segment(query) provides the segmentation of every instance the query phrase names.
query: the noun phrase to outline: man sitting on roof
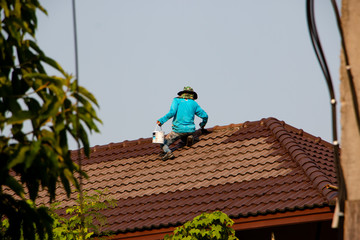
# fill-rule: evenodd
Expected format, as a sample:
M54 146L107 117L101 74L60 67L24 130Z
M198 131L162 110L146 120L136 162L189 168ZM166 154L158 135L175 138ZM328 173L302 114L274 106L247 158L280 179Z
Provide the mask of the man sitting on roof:
M165 138L164 144L161 145L164 152L163 160L171 159L175 157L168 146L180 138L183 139L187 138L186 144L189 146L193 141L193 134L195 131L195 126L194 121L195 115L202 118L202 122L199 124L202 129L204 128L208 120L208 116L206 112L201 108L195 100L197 99L197 93L190 87L184 87L184 90L178 93L179 97L174 98L169 112L163 117L158 120L157 123L160 126L173 117L173 121L172 130Z

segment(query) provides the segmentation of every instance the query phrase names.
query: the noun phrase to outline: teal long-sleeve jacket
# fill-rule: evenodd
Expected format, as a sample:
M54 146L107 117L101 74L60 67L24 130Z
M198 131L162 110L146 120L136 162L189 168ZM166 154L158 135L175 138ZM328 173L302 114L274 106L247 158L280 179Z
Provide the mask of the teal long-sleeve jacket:
M202 122L200 123L200 127L204 127L208 120L208 116L206 112L199 106L197 102L191 99L186 99L176 97L173 101L171 105L170 110L167 114L158 120L162 125L171 118L173 118L172 129L175 132L181 133L194 132L195 130L195 125L194 121L195 115L201 118Z

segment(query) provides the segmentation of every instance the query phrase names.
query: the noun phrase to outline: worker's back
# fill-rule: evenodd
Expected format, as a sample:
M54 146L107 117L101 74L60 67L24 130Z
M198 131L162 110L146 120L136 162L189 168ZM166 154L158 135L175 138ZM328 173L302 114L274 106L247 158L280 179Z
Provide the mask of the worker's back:
M169 113L164 116L164 117L160 119L160 122L165 122L173 116L173 122L172 131L182 133L189 132L195 132L195 126L194 119L195 115L203 119L205 118L207 120L208 117L206 113L197 103L197 102L191 99L178 98L174 98L173 102L170 109Z

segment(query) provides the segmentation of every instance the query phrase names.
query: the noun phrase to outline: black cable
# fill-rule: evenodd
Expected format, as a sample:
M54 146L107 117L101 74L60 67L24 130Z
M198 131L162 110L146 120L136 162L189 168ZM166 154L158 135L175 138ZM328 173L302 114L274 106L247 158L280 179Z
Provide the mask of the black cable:
M335 99L334 89L333 86L330 74L324 54L322 48L320 40L318 35L314 17L314 1L312 0L308 0L307 3L307 13L308 25L310 33L310 37L312 41L314 49L322 70L325 77L331 98L331 99Z
M333 144L334 152L335 163L337 178L339 186L338 199L340 213L339 218L339 233L338 238L342 240L343 225L344 219L343 215L345 204L346 197L347 197L345 181L343 175L342 166L341 168L339 153L339 145L337 133L337 121L336 104L336 100L332 81L329 69L328 68L325 56L323 52L320 40L318 34L315 21L314 6L314 0L307 0L306 3L307 18L309 31L314 50L325 78L328 88L331 100L330 99L331 107Z
M85 228L84 210L83 201L84 203L82 184L83 186L82 177L82 168L81 151L80 147L81 147L79 138L80 134L80 122L78 108L79 110L79 102L77 98L76 100L76 140L78 149L77 151L77 155L79 167L79 187L80 205L80 209L81 229L80 234L83 240L85 237L84 226ZM75 66L76 88L76 92L78 96L79 90L79 81L78 60L78 48L77 33L76 12L75 0L72 0L73 18L74 40L75 62Z
M351 71L351 67L349 62L349 58L347 53L347 49L345 43L343 31L339 12L337 5L335 0L331 0L332 4L335 14L337 22L337 24L341 38L342 49L343 51L345 63L346 70L348 78L351 93L354 110L355 115L359 133L360 133L360 119L359 106L355 85L353 80L353 76Z

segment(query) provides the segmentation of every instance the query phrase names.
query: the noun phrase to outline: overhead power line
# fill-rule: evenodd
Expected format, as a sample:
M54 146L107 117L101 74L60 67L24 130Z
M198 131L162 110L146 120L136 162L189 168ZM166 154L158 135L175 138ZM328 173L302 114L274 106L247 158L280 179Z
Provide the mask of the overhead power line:
M336 103L337 103L334 90L332 79L322 47L316 26L315 20L314 7L314 0L306 0L306 8L308 27L309 32L311 41L317 58L326 81L330 97L331 109L332 127L332 131L334 152L336 171L338 183L338 200L339 212L337 216L335 216L339 221L338 227L339 231L338 239L342 239L343 235L343 230L345 201L347 197L346 186L342 168L340 163L339 150L339 143L337 131L337 118ZM335 12L338 13L337 6ZM342 35L342 32L339 33Z

